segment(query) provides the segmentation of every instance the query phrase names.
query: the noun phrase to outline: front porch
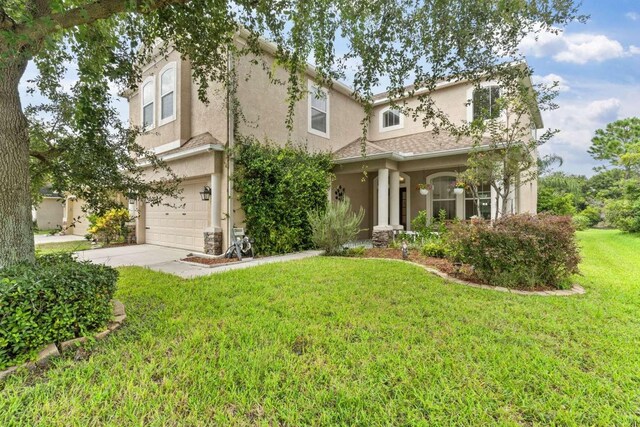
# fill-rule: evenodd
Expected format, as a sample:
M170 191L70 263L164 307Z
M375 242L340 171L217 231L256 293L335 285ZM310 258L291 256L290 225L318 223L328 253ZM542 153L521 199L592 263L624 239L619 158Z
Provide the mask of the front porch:
M457 194L453 188L459 173L465 170L470 145L448 140L446 136L426 133L379 141L366 143L367 156L362 157L360 141L356 141L336 153L335 180L332 185L331 198L337 200L348 196L355 211L362 207L365 213L358 239L371 239L374 246L386 247L395 230L412 230L412 222L422 211L426 211L426 222L437 216L443 210L445 219L452 220L456 218L463 220L476 216L494 218L497 210L495 193L488 184L481 186L478 200L467 190ZM530 212L535 213L535 181L514 189L508 201L507 211L511 213ZM430 184L431 189L427 195L420 194L419 184ZM411 147L413 152L403 152Z

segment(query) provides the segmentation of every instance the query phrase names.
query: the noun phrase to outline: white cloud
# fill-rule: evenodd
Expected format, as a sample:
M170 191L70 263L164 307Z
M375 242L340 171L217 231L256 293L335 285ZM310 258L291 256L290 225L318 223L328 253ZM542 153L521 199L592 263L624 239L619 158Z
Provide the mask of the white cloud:
M640 20L640 14L635 12L629 12L624 15L627 17L627 18L633 21L637 21Z
M570 87L567 82L562 76L552 73L543 76L535 75L531 77L535 84L542 84L546 86L550 86L557 82L558 86L555 88L560 92L566 92L570 90Z
M524 54L536 57L551 56L555 61L582 64L593 61L600 62L611 59L619 58L631 55L640 54L640 49L632 45L626 50L621 43L604 35L599 34L581 33L568 34L563 32L556 34L544 32L537 36L530 34L521 41L520 48Z

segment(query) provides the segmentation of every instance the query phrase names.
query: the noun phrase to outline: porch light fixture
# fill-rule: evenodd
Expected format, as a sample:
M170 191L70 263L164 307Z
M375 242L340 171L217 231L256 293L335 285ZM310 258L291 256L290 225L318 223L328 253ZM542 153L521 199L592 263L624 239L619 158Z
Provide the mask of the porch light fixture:
M199 192L202 201L208 201L210 200L211 192L211 188L208 186L204 186L203 191L201 191Z

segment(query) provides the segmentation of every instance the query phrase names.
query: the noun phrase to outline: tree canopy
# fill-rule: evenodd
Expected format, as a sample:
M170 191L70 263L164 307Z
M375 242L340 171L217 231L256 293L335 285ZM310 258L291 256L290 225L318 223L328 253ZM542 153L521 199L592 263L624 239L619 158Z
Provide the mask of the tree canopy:
M607 161L609 165L615 168L621 168L625 170L627 178L630 178L630 174L635 171L636 175L640 170L640 118L636 117L632 117L615 121L606 125L605 129L600 129L596 130L595 135L592 139L592 144L588 151L594 159Z

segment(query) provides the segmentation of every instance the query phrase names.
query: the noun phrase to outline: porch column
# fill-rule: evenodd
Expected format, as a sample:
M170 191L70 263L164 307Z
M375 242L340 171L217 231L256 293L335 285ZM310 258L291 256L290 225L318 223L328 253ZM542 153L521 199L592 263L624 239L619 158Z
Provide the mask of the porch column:
M204 232L204 252L208 254L220 255L223 251L223 240L221 224L221 212L220 208L221 204L221 178L220 174L211 174L210 183L211 192L210 199L210 226Z
M378 227L385 227L389 225L389 169L379 169L378 172Z
M373 227L372 238L372 243L374 247L387 247L393 236L392 228L389 224L389 170L385 168L378 170L378 224Z
M211 227L217 230L221 230L221 222L220 201L221 197L220 196L221 187L220 174L211 174L211 198L210 196L211 203Z
M402 229L400 222L400 173L396 170L392 170L390 173L390 201L389 199L390 207L390 222L393 229Z

